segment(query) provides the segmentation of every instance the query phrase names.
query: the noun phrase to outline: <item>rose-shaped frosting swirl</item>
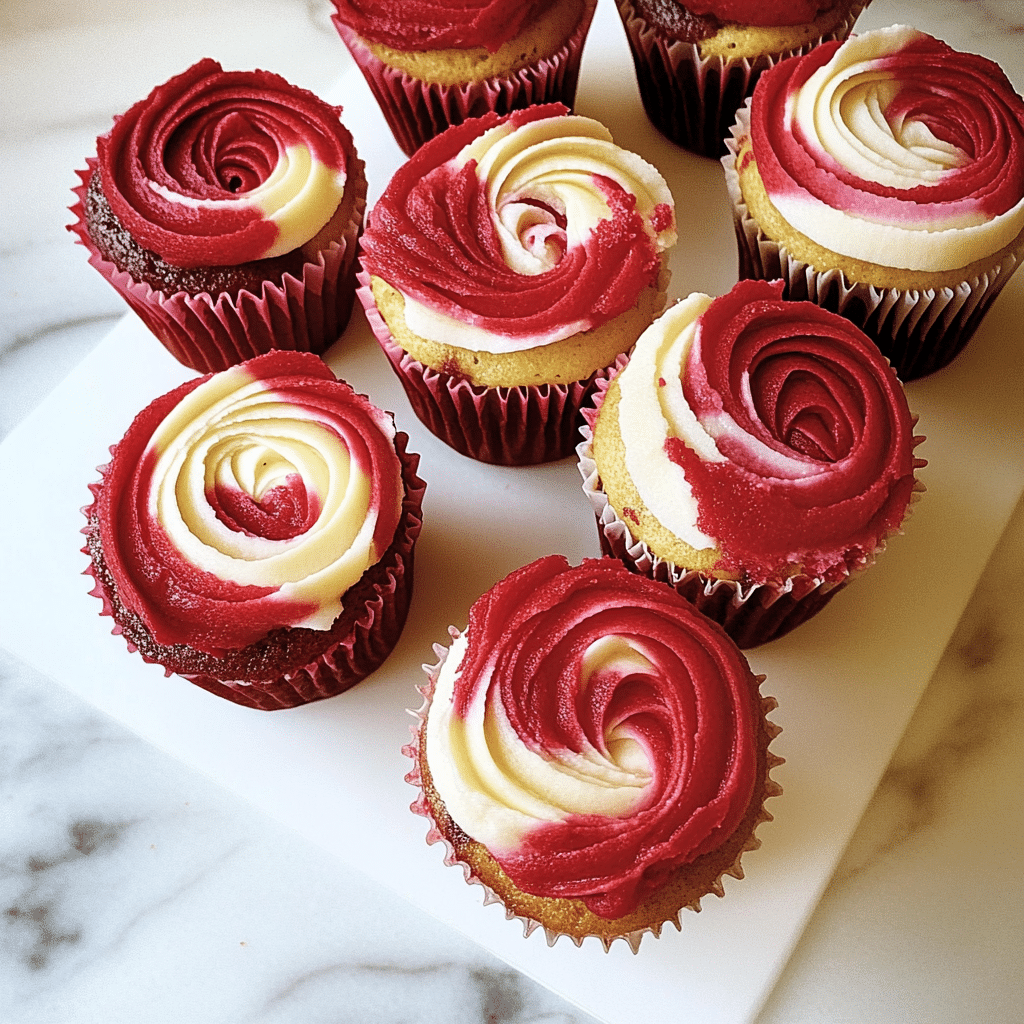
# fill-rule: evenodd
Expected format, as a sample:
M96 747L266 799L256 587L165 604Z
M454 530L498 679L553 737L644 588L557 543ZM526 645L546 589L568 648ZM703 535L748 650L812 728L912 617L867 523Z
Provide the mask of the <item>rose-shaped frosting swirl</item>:
M351 136L339 121L340 110L268 72L224 72L216 61L206 59L162 85L116 120L110 132L97 140L99 165L104 192L113 212L138 243L178 267L229 265L282 255L309 241L327 224L341 201L346 181L346 154L351 151Z
M768 197L789 224L815 242L845 256L911 271L938 272L960 268L999 251L1024 230L1024 103L995 63L976 55L957 52L943 42L906 26L893 26L818 47L807 56L784 61L760 77L751 108L751 148Z
M458 827L486 847L519 888L534 895L581 898L593 912L612 919L628 913L675 868L722 844L736 829L750 805L756 780L760 697L745 658L725 634L669 588L630 573L614 560L590 560L570 568L564 557L552 555L514 572L472 606L467 632L457 640L438 677L427 718L426 750L433 785Z
M880 541L900 526L914 486L913 421L900 382L872 342L848 321L809 302L784 302L781 282L741 281L726 295L714 300L698 293L669 309L639 340L629 363L618 377L620 429L629 473L648 510L669 530L695 549L720 548L716 569L740 573L749 583L781 582L798 569L811 576L838 580L875 551Z
M506 0L333 0L339 19L367 40L405 51L451 48L465 49L482 46L493 52L532 23L550 0L526 0L520 3L510 3Z
M632 307L643 289L658 280L662 251L675 242L674 202L663 178L649 163L615 145L606 129L594 120L568 114L564 107L552 103L501 117L494 114L465 122L426 144L398 171L371 214L363 239L364 267L403 293L407 325L422 338L480 351L508 352L554 342L600 325Z
M116 448L99 497L100 536L104 558L118 584L120 603L141 617L157 644L185 643L213 655L247 646L279 626L327 630L342 610L344 594L389 547L400 517L403 490L392 419L335 377L318 356L277 350L177 388L142 411Z

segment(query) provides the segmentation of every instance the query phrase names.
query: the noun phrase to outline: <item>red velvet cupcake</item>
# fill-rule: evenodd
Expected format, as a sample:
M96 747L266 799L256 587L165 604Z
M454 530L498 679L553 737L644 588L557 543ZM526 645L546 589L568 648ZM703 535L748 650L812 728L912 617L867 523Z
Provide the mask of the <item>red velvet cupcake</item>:
M808 52L823 41L846 38L868 0L616 0L633 59L641 100L651 122L665 136L682 147L703 156L721 156L738 107L751 94L761 73L782 59Z
M574 102L583 48L596 6L596 0L456 0L411 4L403 0L332 0L336 9L333 22L375 96L396 140L407 155L448 127L489 112L503 114L535 104L559 101L571 108Z
M243 705L267 710L290 707L338 694L374 671L393 649L404 624L412 590L414 544L420 531L423 482L415 475L419 457L406 452L406 435L396 432L392 418L336 378L320 358L308 353L274 352L184 384L153 402L137 416L94 486L85 531L94 591L132 650L213 693Z
M69 227L88 249L93 263L180 363L204 372L217 371L272 349L323 352L345 330L354 300L355 252L365 208L366 186L363 166L337 108L265 71L227 72L208 58L167 82L116 120L111 131L97 139L97 157L89 159L73 210L78 220Z

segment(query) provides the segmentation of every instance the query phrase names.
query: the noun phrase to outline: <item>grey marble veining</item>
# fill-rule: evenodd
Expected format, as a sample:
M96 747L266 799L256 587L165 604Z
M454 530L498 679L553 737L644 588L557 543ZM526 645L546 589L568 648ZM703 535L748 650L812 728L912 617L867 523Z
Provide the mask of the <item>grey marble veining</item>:
M0 805L10 826L0 831L0 1007L6 1024L144 1020L272 1024L349 1020L448 1022L458 1020L520 1024L581 1024L590 1019L373 882L341 871L334 860L146 744L6 654L0 656Z
M7 1024L181 1024L321 1024L478 1021L482 1024L583 1024L589 1018L376 884L342 869L333 859L149 745L0 650L0 1019ZM908 1021L991 1024L1017 1019L1024 991L1018 972L1024 925L1024 620L1017 601L1024 583L1024 508L1018 508L853 840L758 1024ZM342 60L325 3L254 0L240 19L235 5L169 0L155 6L116 0L52 7L25 0L9 0L0 11L0 197L0 438L25 416L122 315L124 307L65 231L75 171L113 114L211 48L229 65L271 66L311 89L330 83ZM1024 84L1024 7L1016 0L875 0L861 25L906 21L1003 62L1019 90Z

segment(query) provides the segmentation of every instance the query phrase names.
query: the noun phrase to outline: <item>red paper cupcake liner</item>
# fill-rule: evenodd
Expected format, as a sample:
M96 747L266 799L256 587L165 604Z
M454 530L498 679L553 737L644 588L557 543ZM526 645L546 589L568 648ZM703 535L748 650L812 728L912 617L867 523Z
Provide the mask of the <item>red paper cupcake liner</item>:
M212 296L206 292L194 296L182 291L169 295L139 281L103 257L89 235L84 214L85 193L98 161L89 157L87 171L77 171L82 184L73 190L79 199L71 208L77 219L68 227L89 252L89 261L119 293L150 330L181 364L204 373L219 371L268 351L282 349L322 353L337 340L349 321L354 300L357 243L366 206L363 161L355 159L350 180L363 183L363 192L341 239L320 252L317 261L304 264L302 281L285 273L280 284L265 281L260 296L244 289L233 299L227 294Z
M579 25L563 46L550 56L510 74L452 86L421 81L388 66L374 55L359 35L341 21L336 13L331 17L335 27L365 78L399 146L409 157L427 141L451 126L492 111L503 114L535 104L559 101L571 109L574 104L583 49L597 2L588 0Z
M716 158L724 152L729 129L744 98L751 95L758 79L763 72L783 59L806 53L822 42L846 39L867 2L852 9L846 18L830 32L800 47L752 58L732 59L717 56L702 59L698 44L667 39L643 19L630 0L618 0L618 8L633 59L641 100L648 117L657 129L671 141L696 154Z
M683 903L671 914L644 927L618 930L614 927L603 934L574 934L551 927L534 918L517 912L477 872L472 865L461 859L455 847L439 827L424 787L424 767L421 762L421 742L438 675L450 649L436 643L433 648L438 663L422 666L428 681L417 688L423 698L421 708L411 712L417 720L410 728L412 741L402 747L402 753L412 760L413 766L404 779L418 790L416 798L410 805L410 810L428 820L426 843L430 845L441 843L445 850L444 865L461 867L466 882L480 887L484 892L483 906L498 904L504 909L506 920L520 922L525 938L542 929L548 946L554 946L559 938L566 937L580 948L587 937L597 940L607 954L616 941L623 940L636 955L645 934L658 939L665 925L671 924L681 932L683 911L700 912L702 899L709 894L724 898L724 876L743 879L742 857L745 853L758 849L762 844L756 833L761 824L774 819L764 805L767 800L782 795L782 788L769 774L774 768L784 763L784 759L765 748L765 776L763 798L750 833L737 854L734 862L722 870L704 895ZM772 696L761 696L761 704L768 747L782 731L780 727L766 717L778 707L778 701ZM460 634L458 629L450 626L449 633L454 641ZM765 675L757 676L758 687L765 681Z
M997 296L1024 259L1024 243L986 271L950 287L931 289L882 288L850 281L840 269L818 271L791 254L784 244L768 238L751 216L743 199L735 163L743 140L749 137L750 102L738 110L722 162L733 210L740 277L784 281L786 299L811 301L850 320L874 341L904 383L930 375L952 362L973 336Z
M606 379L612 368L599 369L587 379L568 384L486 388L426 366L409 355L395 340L374 302L368 273L359 270L357 294L375 336L400 381L416 415L432 433L461 454L483 462L505 465L533 465L562 459L573 454L578 437L579 413L599 380Z
M321 649L309 662L272 678L248 681L222 677L208 672L196 673L177 671L184 679L216 695L252 709L275 710L294 707L341 694L375 671L394 649L404 628L413 590L414 548L422 526L422 504L426 483L416 475L420 456L407 451L408 435L398 432L395 441L405 489L401 518L392 543L383 556L346 594L346 608L328 631L324 631ZM92 576L95 584L90 593L102 600L101 613L115 619L114 635L123 634L130 650L138 652L146 662L163 665L166 677L176 672L161 659L161 653L178 658L181 652L173 648L161 648L150 640L145 649L131 639L147 632L140 619L121 605L116 584L106 567L100 544L96 511L106 469L100 466L101 481L90 485L95 501L83 510L89 524L81 531L89 539L82 551L92 559L84 574Z
M848 567L848 576L832 581L799 573L780 584L755 584L744 586L740 582L713 578L692 569L681 567L653 553L646 543L634 537L627 523L618 515L605 494L592 450L593 428L610 382L600 382L590 402L582 411L581 440L577 446L578 466L584 491L594 510L602 554L617 559L633 572L663 582L720 625L741 649L749 649L782 637L821 611L852 579L871 565L884 550L888 538L881 538L874 551L864 556L859 563ZM917 501L925 487L916 479L910 505ZM925 460L915 459L915 470L926 465ZM914 436L915 446L923 442L924 436ZM615 372L626 364L622 358Z

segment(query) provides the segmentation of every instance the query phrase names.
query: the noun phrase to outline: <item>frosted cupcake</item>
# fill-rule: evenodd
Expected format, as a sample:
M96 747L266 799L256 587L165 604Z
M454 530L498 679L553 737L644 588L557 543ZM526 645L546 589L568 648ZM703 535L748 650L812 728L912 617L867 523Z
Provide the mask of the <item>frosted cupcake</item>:
M584 488L594 507L603 550L637 572L668 583L722 625L742 648L782 636L820 610L851 577L869 566L903 522L917 485L914 424L901 383L871 341L848 321L813 304L783 301L781 282L742 281L718 299L695 293L669 309L642 337L620 373L585 413L587 424L579 451Z
M411 594L414 545L420 531L423 482L416 476L417 456L406 453L406 435L396 432L392 418L336 378L320 358L308 353L271 352L214 375L192 380L156 400L137 416L96 483L85 530L96 594L133 651L213 693L243 705L272 711L340 694L377 668L392 650L403 627Z
M970 339L989 307L1024 256L1024 104L996 64L980 56L962 53L912 28L895 26L866 33L778 66L760 79L750 109L741 111L724 165L735 212L741 276L784 279L788 298L808 298L851 319L875 340L904 381L924 376L948 364Z
M780 60L809 51L824 40L845 39L868 0L685 0L616 0L632 54L642 103L652 123L670 140L699 155L720 157L737 109L752 92L760 73Z
M208 58L167 82L116 120L111 131L97 139L97 157L89 159L72 210L78 219L69 227L90 252L90 260L180 363L203 372L219 370L274 348L322 352L338 338L348 322L354 299L356 246L365 208L366 184L363 166L337 108L267 72L228 72Z
M369 217L362 245L359 295L375 332L422 422L457 451L483 461L508 464L544 463L573 453L578 411L590 390L663 308L668 277L665 254L676 238L673 199L660 173L636 155L616 146L606 128L592 119L569 114L561 105L547 105L501 117L493 114L455 126L423 147L397 172Z
M449 126L492 111L501 114L539 103L560 102L571 108L574 102L583 48L596 6L596 0L459 0L455 2L410 4L402 0L332 0L336 10L332 21L363 74L401 148L408 155Z
M523 922L526 934L543 927L550 944L566 934L578 945L591 935L608 947L620 937L636 951L645 932L658 935L667 921L679 928L682 908L698 910L704 895L723 895L722 875L741 877L740 855L760 845L754 830L769 817L764 800L781 792L768 773L781 760L767 749L779 730L765 718L777 703L759 692L760 682L732 640L668 587L629 573L613 559L593 559L571 568L562 556L550 555L512 573L472 605L466 632L452 631L452 648L436 648L441 661L431 672L413 741L405 751L416 763L407 780L421 789L412 809L431 820L428 842L444 841L448 864L457 864L513 917Z

